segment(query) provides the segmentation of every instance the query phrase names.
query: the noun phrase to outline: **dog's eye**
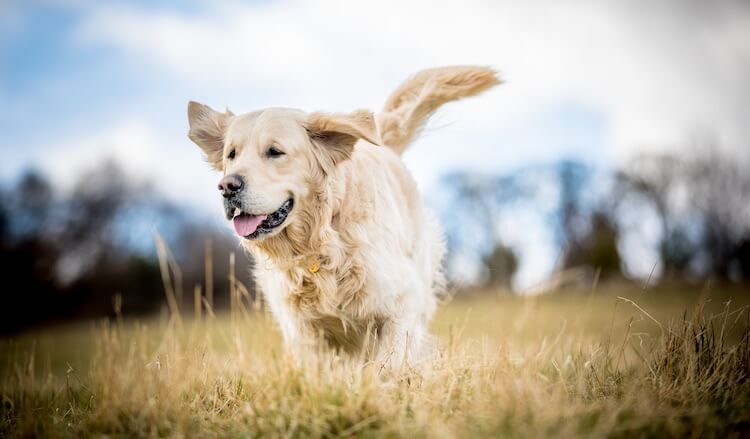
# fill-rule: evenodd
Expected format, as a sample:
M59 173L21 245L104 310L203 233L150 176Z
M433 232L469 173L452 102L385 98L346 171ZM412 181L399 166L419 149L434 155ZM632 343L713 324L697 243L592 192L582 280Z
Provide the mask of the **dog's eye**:
M229 160L233 160L235 157L236 153L235 149L232 149L227 156L227 157Z
M266 153L267 157L272 158L281 156L286 154L275 146L271 146L267 151Z

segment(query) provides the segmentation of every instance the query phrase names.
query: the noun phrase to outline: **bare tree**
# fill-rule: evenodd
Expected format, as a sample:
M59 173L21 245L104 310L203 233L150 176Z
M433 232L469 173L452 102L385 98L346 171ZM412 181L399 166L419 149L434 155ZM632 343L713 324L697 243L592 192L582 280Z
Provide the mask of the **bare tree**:
M695 155L686 159L686 171L691 203L695 210L699 211L702 222L701 249L708 262L707 272L725 279L750 279L750 273L742 271L741 248L743 241L750 239L750 168L740 160L734 160L720 153L716 146L711 145Z
M683 214L676 205L675 195L684 185L685 170L684 165L676 156L667 153L659 155L644 155L635 158L616 174L616 184L613 197L622 205L625 200L635 203L636 208L651 207L657 215L661 230L658 248L664 276L670 278L686 275L695 248L688 239L683 220Z
M621 200L634 197L644 201L653 208L660 220L661 232L659 250L665 277L692 276L715 276L723 279L740 280L750 280L747 257L746 242L750 241L750 167L740 159L728 156L713 142L706 142L685 151L680 155L660 155L642 156L630 162L617 176L618 184L615 197Z
M525 190L519 186L515 176L493 176L462 173L455 173L444 177L443 182L454 193L449 214L444 219L448 234L449 250L456 251L463 247L473 247L480 256L480 260L488 274L484 285L491 286L501 286L509 290L515 273L518 267L518 258L513 250L502 243L496 228L497 221L504 207L521 196Z

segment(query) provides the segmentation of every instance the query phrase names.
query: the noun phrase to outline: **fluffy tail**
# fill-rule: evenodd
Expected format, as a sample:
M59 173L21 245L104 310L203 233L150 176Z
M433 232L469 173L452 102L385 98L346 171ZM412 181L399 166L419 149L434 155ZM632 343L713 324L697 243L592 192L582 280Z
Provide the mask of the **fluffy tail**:
M400 155L418 137L430 117L441 105L454 100L475 95L501 82L497 76L497 72L489 68L476 66L451 66L420 71L402 84L391 94L378 118L378 127L384 144Z

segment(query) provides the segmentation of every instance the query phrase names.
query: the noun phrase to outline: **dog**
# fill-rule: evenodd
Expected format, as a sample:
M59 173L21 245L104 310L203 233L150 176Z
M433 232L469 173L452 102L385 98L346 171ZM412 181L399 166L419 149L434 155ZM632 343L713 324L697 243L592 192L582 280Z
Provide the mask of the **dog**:
M312 349L328 348L347 356L365 356L385 362L410 361L423 357L430 348L428 325L445 284L442 268L445 246L443 235L435 216L424 206L416 185L399 157L420 134L431 115L446 102L476 95L501 82L493 69L475 66L454 66L423 70L404 82L392 93L378 117L365 110L334 114L273 107L238 115L227 110L222 113L195 102L188 102L189 138L202 149L209 164L224 175L217 186L223 198L224 213L243 245L253 255L255 280L283 335L285 345L297 359Z

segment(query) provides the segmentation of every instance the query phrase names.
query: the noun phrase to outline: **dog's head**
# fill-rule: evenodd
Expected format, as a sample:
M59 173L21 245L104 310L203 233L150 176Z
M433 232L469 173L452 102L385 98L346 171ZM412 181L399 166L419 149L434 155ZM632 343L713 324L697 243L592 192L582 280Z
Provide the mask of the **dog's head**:
M294 109L271 108L236 116L228 111L221 113L199 103L190 102L188 106L189 138L201 148L211 166L224 174L217 187L223 199L225 215L232 222L238 235L249 240L259 240L275 235L295 221L295 213L306 208L317 188L326 178L334 173L338 165L349 158L357 141L361 139L376 144L380 143L372 113L362 110L347 114L306 113Z

